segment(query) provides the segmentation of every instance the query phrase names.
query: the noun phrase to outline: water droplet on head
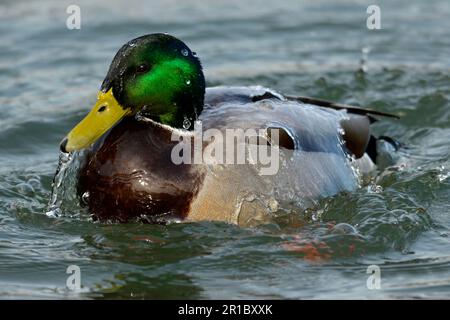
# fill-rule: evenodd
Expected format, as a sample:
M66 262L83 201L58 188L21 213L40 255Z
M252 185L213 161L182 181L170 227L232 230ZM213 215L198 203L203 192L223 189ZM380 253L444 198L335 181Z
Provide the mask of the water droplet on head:
M181 53L183 56L188 56L189 53L187 49L183 49L182 48Z
M187 80L186 83L188 85L190 85L191 81L189 80Z
M184 118L183 123L183 128L185 129L189 129L191 127L191 123L189 119L188 118Z

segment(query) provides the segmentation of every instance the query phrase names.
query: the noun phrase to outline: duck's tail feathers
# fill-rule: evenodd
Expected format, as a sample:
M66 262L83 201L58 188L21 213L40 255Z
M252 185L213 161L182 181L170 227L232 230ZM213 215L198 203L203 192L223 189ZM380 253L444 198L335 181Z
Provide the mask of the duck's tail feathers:
M399 150L404 147L402 143L390 137L386 136L380 136L377 138L371 134L366 150L366 152L374 163L380 168L385 168L389 166L394 165L397 161L399 157Z

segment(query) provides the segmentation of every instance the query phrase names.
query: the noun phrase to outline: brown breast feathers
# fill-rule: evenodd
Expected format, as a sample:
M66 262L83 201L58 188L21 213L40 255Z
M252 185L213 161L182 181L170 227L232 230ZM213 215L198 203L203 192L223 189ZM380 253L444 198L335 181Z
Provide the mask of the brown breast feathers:
M175 142L171 142L171 132L153 123L138 121L133 118L129 118L116 125L101 144L95 145L88 155L86 163L80 171L78 187L78 193L82 195L88 192L87 205L94 218L104 221L109 220L123 222L137 218L144 221L155 222L163 222L167 219L172 218L184 219L188 213L191 202L197 193L203 180L204 175L198 166L181 164L176 166L171 160L171 152Z

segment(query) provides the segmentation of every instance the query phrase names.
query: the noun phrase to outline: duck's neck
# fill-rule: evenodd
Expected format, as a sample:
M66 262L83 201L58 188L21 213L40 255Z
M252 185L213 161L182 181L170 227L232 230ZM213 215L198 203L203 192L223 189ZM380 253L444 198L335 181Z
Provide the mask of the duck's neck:
M161 124L167 125L178 129L193 130L194 126L194 123L198 118L203 109L204 100L203 95L196 95L202 98L196 98L190 91L185 94L179 95L172 101L171 105L164 108L164 109L169 111L164 114L153 114L144 109L141 114Z

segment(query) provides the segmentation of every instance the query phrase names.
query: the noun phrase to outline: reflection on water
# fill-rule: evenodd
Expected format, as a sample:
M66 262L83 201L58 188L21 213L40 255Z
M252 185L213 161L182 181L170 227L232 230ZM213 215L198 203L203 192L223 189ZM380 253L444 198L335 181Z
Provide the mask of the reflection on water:
M325 1L285 1L269 5L256 0L243 2L217 1L207 6L201 1L191 0L181 4L171 0L153 2L79 1L82 15L82 30L66 30L66 2L48 0L39 2L5 1L0 4L0 160L0 297L39 298L54 297L113 298L347 298L447 297L450 290L449 266L450 186L450 148L448 142L450 135L449 21L450 7L445 0L380 2L383 30L370 31L365 28L367 1L342 1L332 4ZM78 216L51 217L45 214L50 199L52 179L58 164L58 147L60 139L87 111L117 49L131 38L150 32L169 32L185 40L202 60L209 85L263 85L284 93L318 97L402 114L401 121L386 120L375 125L376 133L394 137L405 143L408 160L403 166L388 168L364 188L319 201L312 209L281 215L273 223L255 228L239 228L232 225L208 222L159 226L137 224L115 225L93 223ZM75 294L65 288L67 265L81 266L83 293ZM382 290L367 290L367 267L374 264L381 267Z

